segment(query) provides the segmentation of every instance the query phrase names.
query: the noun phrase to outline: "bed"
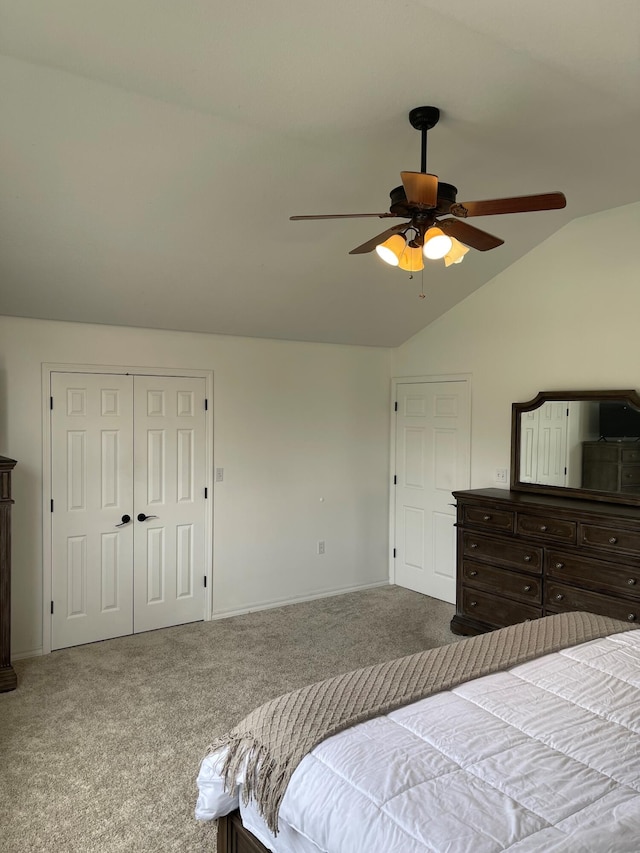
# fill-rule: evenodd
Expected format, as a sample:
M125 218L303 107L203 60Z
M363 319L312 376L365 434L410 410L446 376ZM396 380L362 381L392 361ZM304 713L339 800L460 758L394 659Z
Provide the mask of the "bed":
M640 848L640 632L628 624L590 614L554 615L334 678L266 704L224 737L213 743L199 770L196 817L200 820L218 819L218 853L435 853L533 853L637 853ZM377 693L397 676L401 687ZM353 701L353 683L364 688ZM346 702L341 695L343 685L350 684ZM296 714L301 703L311 710Z

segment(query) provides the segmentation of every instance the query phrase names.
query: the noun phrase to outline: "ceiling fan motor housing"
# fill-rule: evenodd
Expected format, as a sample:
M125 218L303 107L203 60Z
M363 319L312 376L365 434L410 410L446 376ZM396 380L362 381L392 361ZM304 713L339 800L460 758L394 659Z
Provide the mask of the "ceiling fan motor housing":
M452 204L456 203L457 188L449 183L438 181L438 192L437 207L434 209L424 210L413 205L407 201L406 194L403 186L396 187L390 193L391 204L390 209L391 213L401 217L413 217L417 215L424 214L435 216L447 214Z

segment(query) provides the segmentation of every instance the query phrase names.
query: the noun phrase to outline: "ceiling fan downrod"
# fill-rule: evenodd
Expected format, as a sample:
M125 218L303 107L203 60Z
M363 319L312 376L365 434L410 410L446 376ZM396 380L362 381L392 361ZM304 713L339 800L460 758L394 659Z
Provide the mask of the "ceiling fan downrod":
M409 114L409 119L412 126L416 129L421 131L421 172L427 174L427 131L431 129L439 122L440 112L438 108L430 106L423 106L412 109Z

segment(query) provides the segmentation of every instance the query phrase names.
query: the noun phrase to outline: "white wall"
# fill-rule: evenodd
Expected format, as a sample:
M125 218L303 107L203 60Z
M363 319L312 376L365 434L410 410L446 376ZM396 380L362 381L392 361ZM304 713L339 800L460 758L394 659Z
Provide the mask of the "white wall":
M472 377L472 488L495 486L495 468L509 468L511 402L531 399L539 390L640 388L640 265L636 248L640 229L640 204L633 204L574 221L393 352L393 376L470 372ZM473 263L472 252L463 263Z
M214 554L213 609L217 614L378 583L388 580L388 474L390 350L288 342L0 317L0 454L19 460L14 475L12 606L12 653L19 655L35 651L42 647L42 450L41 363L47 362L194 368L214 370L214 466L225 468L225 481L214 488ZM326 555L316 556L316 541L326 540Z

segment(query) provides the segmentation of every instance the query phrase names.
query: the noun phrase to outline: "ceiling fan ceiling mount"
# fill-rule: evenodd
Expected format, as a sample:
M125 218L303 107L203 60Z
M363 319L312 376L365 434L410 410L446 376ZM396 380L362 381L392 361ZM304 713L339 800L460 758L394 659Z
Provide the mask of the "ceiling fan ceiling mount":
M409 120L412 126L417 130L426 132L436 126L440 118L440 111L437 107L429 106L421 106L411 110L409 114Z

